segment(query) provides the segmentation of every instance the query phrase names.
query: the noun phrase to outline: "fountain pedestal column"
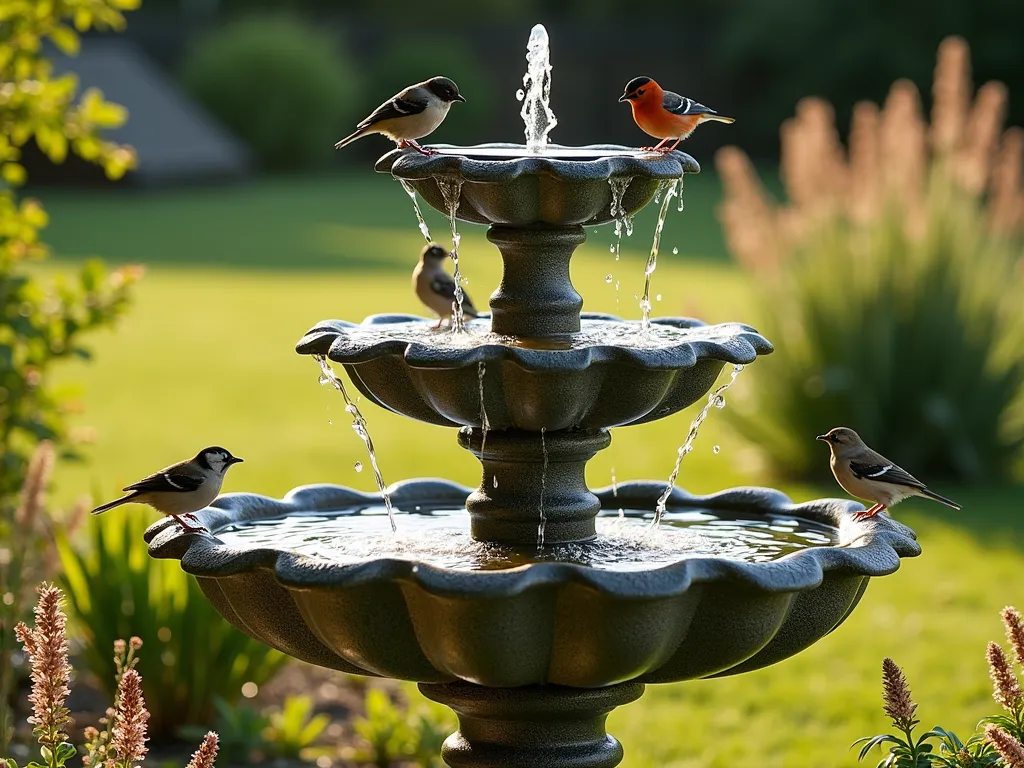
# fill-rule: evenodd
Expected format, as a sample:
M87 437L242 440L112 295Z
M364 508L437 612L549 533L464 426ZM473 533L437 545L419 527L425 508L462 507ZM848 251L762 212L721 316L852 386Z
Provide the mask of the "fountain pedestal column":
M445 741L441 757L452 768L612 768L621 762L624 750L615 738L607 734L605 726L607 715L616 707L637 700L645 689L641 683L626 683L598 689L581 689L556 686L530 686L506 689L494 689L463 683L447 684L422 684L418 687L426 697L454 709L458 717L459 730Z
M580 330L580 315L584 302L571 283L569 271L570 261L574 250L587 239L583 226L521 228L494 224L488 229L487 237L500 251L504 263L501 283L489 299L492 316L492 333L520 337L546 337L575 333Z
M471 518L471 535L478 540L509 545L537 546L539 539L539 526L544 513L544 545L590 540L596 536L595 521L601 502L587 487L585 476L586 462L611 443L609 430L567 430L545 433L508 430L488 432L485 437L481 430L464 428L459 435L459 444L473 453L483 464L481 486L467 498L466 506Z

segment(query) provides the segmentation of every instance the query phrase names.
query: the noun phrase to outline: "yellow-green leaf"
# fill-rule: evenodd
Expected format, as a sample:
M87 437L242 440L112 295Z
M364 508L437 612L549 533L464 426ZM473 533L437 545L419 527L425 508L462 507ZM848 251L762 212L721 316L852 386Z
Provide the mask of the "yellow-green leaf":
M27 174L25 168L19 164L10 162L4 164L0 169L0 173L5 181L13 186L19 186L25 183L27 179Z
M74 19L75 28L80 32L86 32L92 25L93 17L91 11L86 8L80 8L75 12Z
M79 50L79 40L78 36L73 29L64 25L59 25L50 32L50 38L59 49L66 54L72 56L77 54Z

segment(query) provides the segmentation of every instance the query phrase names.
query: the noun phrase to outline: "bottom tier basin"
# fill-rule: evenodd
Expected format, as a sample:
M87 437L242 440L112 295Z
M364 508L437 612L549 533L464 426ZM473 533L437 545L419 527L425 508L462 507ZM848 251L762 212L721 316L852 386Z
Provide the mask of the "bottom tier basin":
M225 495L198 516L211 534L189 534L167 519L146 532L152 556L178 559L225 618L246 633L298 659L349 672L439 684L468 683L490 687L552 686L598 688L624 683L668 682L739 673L775 663L806 648L837 627L857 605L871 577L895 572L901 557L920 554L913 531L883 515L856 523L849 514L863 507L835 499L796 504L772 489L746 488L697 497L675 488L662 526L651 531L650 520L664 484L640 481L596 492L602 504L596 541L552 547L501 547L471 540L464 503L471 490L442 480L412 480L389 488L397 513L398 534L392 535L378 496L330 485L300 487L281 500L246 494Z

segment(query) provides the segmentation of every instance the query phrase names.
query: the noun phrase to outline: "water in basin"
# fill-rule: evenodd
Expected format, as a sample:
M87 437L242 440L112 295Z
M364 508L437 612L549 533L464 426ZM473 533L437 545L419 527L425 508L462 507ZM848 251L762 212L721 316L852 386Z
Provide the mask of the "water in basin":
M601 346L611 346L633 349L656 349L671 348L683 343L698 341L727 341L743 331L743 326L735 323L687 328L654 323L646 331L642 331L640 322L583 318L580 332L557 337L543 338L526 338L491 333L489 318L466 320L463 333L454 334L447 330L434 328L434 323L424 320L378 323L345 328L343 337L358 345L378 343L385 340L394 340L425 345L437 349L468 349L490 344L542 350L567 350Z
M838 535L836 528L788 516L745 517L733 515L726 517L702 510L670 510L663 516L660 528L651 527L652 510L603 510L597 522L598 538L586 543L514 548L475 541L469 536L469 515L465 509L425 509L400 513L399 533L392 534L384 507L371 507L356 513L306 513L236 525L216 532L217 537L230 546L247 549L271 547L334 563L351 564L382 558L404 559L455 570L501 570L539 562L575 563L603 570L627 571L648 570L690 558L713 556L748 562L768 562L810 547L835 545Z
M432 146L431 149L439 154L486 160L511 160L535 157L555 160L574 161L592 161L614 157L632 157L642 159L656 159L663 156L662 153L629 148L599 149L583 147L567 147L556 145L547 145L544 149L533 152L525 145L510 145L508 146Z

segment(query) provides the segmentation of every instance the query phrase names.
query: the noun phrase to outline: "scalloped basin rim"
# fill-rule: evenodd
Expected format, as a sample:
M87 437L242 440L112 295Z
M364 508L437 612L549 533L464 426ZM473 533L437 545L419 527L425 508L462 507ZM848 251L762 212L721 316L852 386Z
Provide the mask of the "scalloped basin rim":
M680 595L696 583L730 580L765 593L797 592L819 586L827 570L872 577L886 575L898 570L900 557L914 557L921 553L914 531L883 514L857 523L849 514L864 507L853 501L824 499L796 504L778 490L751 487L733 489L698 497L675 487L668 507L794 516L839 527L841 545L832 547L815 547L792 553L776 561L756 563L701 556L643 572L619 572L589 568L578 564L543 562L500 571L476 572L450 570L408 560L385 558L355 564L335 565L271 548L240 550L226 546L213 535L186 533L171 518L158 521L145 532L152 557L180 559L183 570L196 576L216 578L260 569L271 569L281 585L306 589L341 588L362 584L400 580L417 584L431 594L467 598L495 598L516 595L536 586L575 582L619 598L648 599ZM226 494L198 514L202 524L214 531L232 524L304 511L335 511L381 504L380 493L363 493L338 486L319 485L296 488L280 500L251 494ZM440 505L467 498L471 489L440 479L420 479L398 482L388 490L399 509L411 504ZM655 481L633 481L617 486L614 505L652 509L665 486ZM603 505L613 503L611 487L595 491Z
M567 155L532 155L526 152L525 146L511 143L487 143L465 147L441 144L432 146L439 153L425 156L413 149L395 149L382 156L375 164L375 170L401 178L416 180L435 176L456 175L473 182L499 182L511 180L523 175L546 174L560 179L578 181L609 178L613 176L640 176L655 179L676 179L687 173L700 173L700 165L690 155L677 150L670 153L642 153L638 149L617 145L589 145L578 147L548 146L551 152L565 151ZM494 157L493 150L514 150L523 149L522 156ZM593 156L580 158L580 154L588 152Z
M360 324L339 320L322 321L308 331L296 345L298 354L321 354L338 363L360 363L394 354L401 355L411 367L432 368L458 368L482 362L508 360L529 371L563 372L583 370L594 364L606 362L626 362L636 367L653 370L670 370L693 367L700 359L712 359L733 364L748 364L754 362L758 355L770 354L775 348L751 326L739 323L725 323L712 326L690 317L665 317L652 319L652 323L681 329L716 328L736 329L729 339L682 339L674 346L643 348L634 348L605 344L561 350L527 348L497 343L485 343L477 346L443 348L382 335L378 340L342 345L347 329L371 329L376 326L410 322L432 323L429 319L410 314L383 314L369 316ZM581 319L637 324L608 314L598 313L581 313Z

